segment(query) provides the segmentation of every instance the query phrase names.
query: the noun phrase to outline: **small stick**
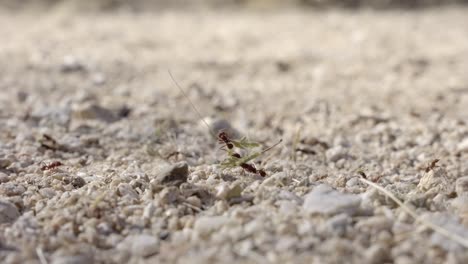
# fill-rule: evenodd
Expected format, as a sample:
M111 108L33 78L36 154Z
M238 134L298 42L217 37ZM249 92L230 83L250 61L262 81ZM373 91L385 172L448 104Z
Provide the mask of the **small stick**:
M183 202L183 204L195 211L199 212L203 211L201 209L187 202Z
M168 70L168 72L171 78L175 85L176 85L183 95L188 101L193 109L197 114L202 122L205 124L208 129L210 133L214 138L219 138L215 134L211 128L202 116L201 114L195 106L195 105L188 96L182 88L175 79L172 74L170 70Z
M450 231L429 221L424 219L420 216L413 210L406 205L400 200L392 193L379 185L368 180L363 178L359 178L359 180L376 189L382 192L396 203L406 212L411 216L418 222L424 225L430 229L460 244L466 248L468 248L468 240L462 237L457 234Z
M260 154L263 154L268 151L280 144L283 140L281 138L278 142L271 146L261 151Z
M48 264L48 262L44 255L43 250L39 247L36 248L36 253L38 257L41 264Z

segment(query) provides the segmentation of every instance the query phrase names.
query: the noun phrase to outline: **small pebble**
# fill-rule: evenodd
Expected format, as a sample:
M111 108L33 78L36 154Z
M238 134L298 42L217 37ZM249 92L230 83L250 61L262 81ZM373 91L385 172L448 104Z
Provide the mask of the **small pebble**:
M384 216L372 216L374 217L369 217L361 220L357 223L355 227L361 230L391 230L391 229L393 225L393 221Z
M216 189L217 189L216 197L219 199L225 199L227 200L240 197L243 190L240 184L236 182L235 182L231 184L224 183L220 184Z
M390 258L390 254L389 250L385 247L381 245L375 244L377 245L371 245L364 253L364 258L366 262L364 263L375 264L386 263Z
M230 222L229 218L225 216L204 216L197 218L194 224L194 230L198 232L199 234L203 235L207 235L211 233L216 231L229 222Z
M228 137L231 139L235 139L240 138L240 133L227 121L223 119L217 119L215 120L213 119L208 118L206 119L212 131L213 131L217 134L221 132L223 132L227 133Z
M459 178L458 178L456 182L456 186L455 189L458 196L468 196L468 176L463 177Z
M20 215L18 208L12 203L8 201L4 200L0 200L0 224L14 222Z
M148 219L152 217L155 211L155 207L153 203L154 202L151 202L147 205L146 205L143 211L143 218Z
M168 166L161 171L160 171L156 177L156 183L164 185L173 185L178 186L187 181L189 170L188 172L188 167L187 163L183 162Z
M8 159L2 158L0 158L0 168L6 168L12 164L12 161Z
M8 183L1 184L0 187L0 193L7 196L14 196L23 194L26 190L27 189L23 186L12 182L6 182Z
M68 73L80 71L84 71L86 69L84 65L74 56L70 55L68 55L63 58L63 61L60 67L60 70L64 73Z
M468 195L463 195L457 197L451 201L451 207L455 209L458 213L458 214L464 216L468 221Z
M127 195L132 198L138 198L138 193L134 190L130 184L126 183L120 183L118 186L118 192L120 195L121 196L127 196Z
M92 257L85 255L74 255L72 256L61 256L53 257L51 263L54 264L77 264L88 263L92 263L93 261Z
M216 197L219 199L226 199L226 198L228 194L230 189L228 184L226 183L222 183L216 187Z
M105 84L106 80L106 78L104 74L100 73L96 73L92 75L92 80L95 85L101 85Z
M169 205L167 204L172 204L177 201L180 195L179 189L178 188L174 186L170 186L163 189L159 194L161 203L164 204Z
M305 196L303 207L305 211L311 213L330 214L345 213L349 215L353 215L357 213L360 205L361 199L358 195L348 194L341 193L332 189L332 188L327 185L323 184L316 187L310 192Z
M341 146L336 146L332 148L331 148L326 151L326 156L328 161L332 162L336 162L341 159L345 159L347 156L347 152L345 148Z
M466 138L459 143L457 147L458 151L463 152L468 152L468 137Z
M9 181L9 178L7 174L0 172L0 183L5 183Z
M49 199L55 196L56 195L56 191L52 188L43 188L41 189L40 189L39 193L44 197Z
M74 119L91 120L93 119L103 121L109 123L114 122L118 120L117 114L113 111L91 102L86 102L81 104L73 106L72 115Z
M79 188L83 187L86 183L86 182L82 177L76 176L75 178L74 176L71 182L72 186L75 188Z
M168 229L172 231L175 231L180 229L179 220L177 216L172 216L174 217L169 218L168 223Z
M344 214L339 214L332 217L326 222L326 226L329 232L333 233L334 234L341 235L345 234L347 228L351 228L350 223L351 225L352 219L349 215L342 213Z
M187 202L197 208L201 208L202 203L200 199L196 196L191 196L187 198L186 201Z
M129 251L132 255L140 257L147 257L156 254L159 250L159 237L145 234L140 235L133 235L127 237L117 245L118 250L122 250Z

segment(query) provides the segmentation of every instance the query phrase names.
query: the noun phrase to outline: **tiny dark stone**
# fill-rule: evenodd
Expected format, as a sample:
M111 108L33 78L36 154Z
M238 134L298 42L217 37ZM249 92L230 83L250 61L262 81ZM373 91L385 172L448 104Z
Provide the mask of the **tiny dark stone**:
M84 179L80 177L74 177L71 183L74 188L79 188L83 187L86 183Z
M251 195L247 196L243 196L231 198L229 201L230 206L231 205L244 203L244 202L252 204L254 199L254 196L250 196Z
M125 118L129 116L132 110L132 109L127 106L122 106L124 107L119 108L117 112L117 115L121 118Z
M173 185L178 186L183 183L187 181L188 173L188 167L187 163L183 162L180 162L175 164L171 165L164 169L157 175L157 179L158 183L165 185Z
M290 70L291 68L291 64L285 61L277 61L276 64L277 69L281 72L286 72Z
M28 93L24 91L18 91L16 95L17 95L17 98L18 102L23 103L26 101L28 97Z
M170 232L166 230L164 230L160 232L159 237L161 240L167 240L170 236Z

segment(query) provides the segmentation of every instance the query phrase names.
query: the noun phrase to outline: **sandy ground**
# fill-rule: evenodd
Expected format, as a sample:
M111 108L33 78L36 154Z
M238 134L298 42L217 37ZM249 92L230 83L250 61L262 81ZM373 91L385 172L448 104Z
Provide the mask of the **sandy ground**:
M321 11L288 10L263 12L245 11L168 11L149 13L80 14L63 12L15 14L4 11L0 14L0 260L8 263L269 263L468 263L468 252L465 247L434 232L417 222L391 200L359 180L358 170L363 170L368 179L386 188L426 219L464 237L468 238L468 49L468 9L463 7L409 11ZM168 76L169 68L202 114L215 127L231 125L241 134L267 147L282 138L282 144L251 162L268 173L266 177L244 172L240 167L224 169L218 165L227 155ZM436 159L441 159L432 169L427 165Z

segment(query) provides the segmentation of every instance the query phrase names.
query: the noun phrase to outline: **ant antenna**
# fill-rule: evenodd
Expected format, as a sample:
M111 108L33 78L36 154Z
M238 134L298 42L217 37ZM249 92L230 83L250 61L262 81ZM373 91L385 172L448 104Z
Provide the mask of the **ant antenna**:
M218 138L205 120L202 116L201 114L195 106L195 105L191 100L186 93L178 83L173 76L170 70L168 70L168 74L169 74L171 78L174 83L178 88L184 96L188 101L193 109L198 115L200 119L207 127L210 133L214 138Z
M262 154L270 150L280 144L283 140L284 139L280 139L278 142L271 146L263 150L261 153Z

